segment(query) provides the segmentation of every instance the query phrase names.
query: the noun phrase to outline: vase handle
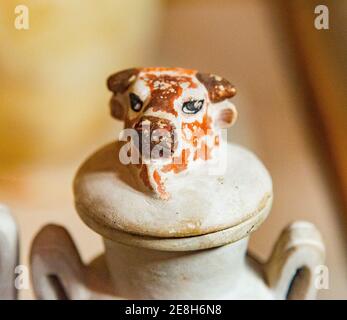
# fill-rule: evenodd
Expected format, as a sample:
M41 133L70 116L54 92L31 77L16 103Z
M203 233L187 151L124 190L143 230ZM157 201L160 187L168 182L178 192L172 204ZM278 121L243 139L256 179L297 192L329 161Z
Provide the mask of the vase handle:
M15 287L15 271L18 264L19 258L18 237L17 226L8 208L0 204L0 300L17 300L17 290Z
M46 299L50 300L55 299L83 300L92 299L108 298L117 299L117 297L110 294L109 284L101 277L83 263L76 246L68 231L63 227L55 225L47 225L37 234L32 244L30 257L32 277L32 281L35 294L38 299ZM103 273L108 273L105 269Z
M317 274L317 267L322 266L324 262L325 254L325 248L320 233L314 225L308 222L302 221L293 223L283 230L275 245L271 255L264 267L266 279L269 286L273 291L276 299L287 299L291 300L302 299L315 299L317 291L317 285L315 282Z

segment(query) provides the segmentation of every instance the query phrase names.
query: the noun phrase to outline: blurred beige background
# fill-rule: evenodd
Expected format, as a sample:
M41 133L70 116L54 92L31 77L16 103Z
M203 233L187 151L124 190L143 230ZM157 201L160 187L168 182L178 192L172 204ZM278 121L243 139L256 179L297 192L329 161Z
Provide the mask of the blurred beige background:
M30 30L18 31L13 26L15 0L0 4L0 39L3 44L0 55L0 201L10 206L19 224L21 241L21 262L27 264L31 239L43 225L53 222L64 225L72 234L86 262L102 250L101 239L81 222L74 211L71 183L78 165L96 148L116 138L121 126L108 116L108 93L105 86L105 78L112 72L132 66L157 65L189 67L220 74L233 81L239 92L234 100L240 115L238 122L229 132L229 140L246 146L258 154L273 176L275 199L272 213L264 224L253 236L250 247L261 258L266 259L281 229L288 223L297 219L304 219L314 222L322 232L327 248L327 263L330 275L330 288L319 292L319 298L347 298L347 216L343 206L343 193L336 173L339 167L333 159L341 159L341 153L332 159L326 154L333 154L324 142L325 136L313 102L314 86L310 87L310 68L301 69L300 58L306 54L295 35L296 28L307 28L305 24L292 26L297 12L308 13L299 17L311 27L306 35L310 39L320 31L335 45L340 42L337 31L346 20L340 18L340 24L333 23L331 32L313 30L314 1L309 1L305 8L295 0L288 6L280 1L253 0L215 1L148 1L53 1L48 2L21 1L30 8ZM336 47L336 57L330 53L325 56L325 66L336 63L338 68L329 68L332 82L340 76L336 70L346 70L346 62L337 57L345 49ZM336 12L343 16L346 6L329 5L333 22ZM31 289L21 291L21 298L32 298ZM343 93L335 104L339 106L345 97Z

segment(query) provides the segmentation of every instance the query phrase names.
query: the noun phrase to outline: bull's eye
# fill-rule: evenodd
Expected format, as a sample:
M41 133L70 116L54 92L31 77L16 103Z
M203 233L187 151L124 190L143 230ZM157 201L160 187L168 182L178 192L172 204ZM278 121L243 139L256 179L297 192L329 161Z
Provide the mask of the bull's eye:
M141 109L143 105L143 101L139 98L139 96L133 93L130 93L129 95L130 103L132 110L136 111L134 112L139 112Z
M203 106L204 102L203 98L202 100L191 100L183 103L182 110L184 113L189 114L195 114L201 110Z

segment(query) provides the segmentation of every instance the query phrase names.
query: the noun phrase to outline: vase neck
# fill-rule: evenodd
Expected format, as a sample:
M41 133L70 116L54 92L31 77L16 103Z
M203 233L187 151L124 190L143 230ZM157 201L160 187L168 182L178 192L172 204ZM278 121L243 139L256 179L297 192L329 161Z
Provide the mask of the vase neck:
M165 299L188 298L192 296L203 299L207 297L220 297L237 286L245 270L245 256L247 248L248 237L234 243L219 247L203 250L179 252L161 251L123 245L109 240L105 240L106 254L107 263L117 294L126 298L139 299Z

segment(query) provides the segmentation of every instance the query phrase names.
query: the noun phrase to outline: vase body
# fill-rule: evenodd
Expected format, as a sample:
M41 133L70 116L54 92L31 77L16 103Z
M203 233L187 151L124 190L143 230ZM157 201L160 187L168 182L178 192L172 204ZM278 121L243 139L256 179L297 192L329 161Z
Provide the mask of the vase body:
M233 243L215 248L202 250L173 252L156 250L130 246L104 239L106 260L114 288L117 295L130 299L243 299L269 299L273 298L272 294L265 284L254 263L246 256L248 237Z

